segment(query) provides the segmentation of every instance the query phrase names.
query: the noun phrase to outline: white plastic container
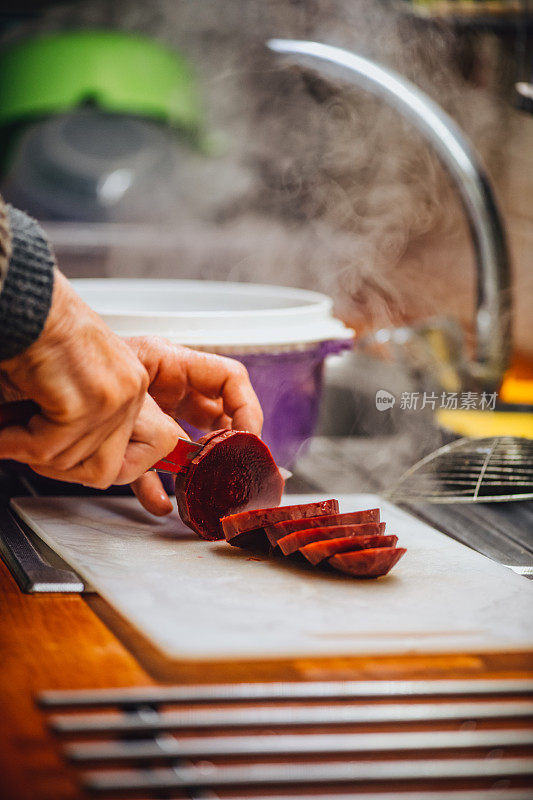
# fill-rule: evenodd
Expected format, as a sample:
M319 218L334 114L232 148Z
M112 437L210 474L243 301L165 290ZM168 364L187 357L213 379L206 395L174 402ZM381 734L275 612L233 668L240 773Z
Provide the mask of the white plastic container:
M81 279L72 282L76 290L87 303L102 316L111 329L122 336L145 335L161 335L176 343L218 352L235 348L236 352L241 352L266 348L268 353L282 346L301 347L320 342L335 340L351 340L354 332L332 316L332 300L319 292L269 285L187 280Z

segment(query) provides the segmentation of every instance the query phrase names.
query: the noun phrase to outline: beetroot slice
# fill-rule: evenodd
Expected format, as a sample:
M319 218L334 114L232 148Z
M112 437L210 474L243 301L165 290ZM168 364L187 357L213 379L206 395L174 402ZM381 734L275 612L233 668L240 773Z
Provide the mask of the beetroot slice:
M279 504L283 491L284 481L267 446L254 434L241 431L223 430L202 438L198 442L203 445L202 450L192 459L188 471L176 477L176 497L179 513L183 521L203 538L213 540L220 539L224 536L220 519L235 512Z
M223 518L221 522L225 537L231 545L240 547L268 545L265 533L265 526L284 520L290 520L295 518L312 517L316 515L328 515L338 511L338 500L330 499L324 501L302 504L260 509L252 511L246 511Z
M314 565L318 564L322 561L338 553L350 552L358 550L386 547L393 548L396 546L398 539L396 535L379 535L357 536L351 536L328 540L323 540L311 543L300 548L300 552Z
M328 526L317 528L306 529L292 533L278 540L278 545L285 556L290 555L311 542L316 542L343 537L365 536L372 535L382 535L385 529L385 523L362 523L364 524Z
M234 534L231 539L227 539L228 543L232 546L268 553L270 549L270 546L263 527L260 527Z
M404 548L392 548L385 548L369 549L334 555L328 559L328 563L337 570L358 577L378 577L387 574L406 552Z
M380 512L378 508L373 509L343 513L331 513L327 515L315 516L306 519L304 518L282 521L275 524L271 524L265 527L267 535L272 546L276 546L279 539L293 532L309 528L329 526L368 523L380 521Z

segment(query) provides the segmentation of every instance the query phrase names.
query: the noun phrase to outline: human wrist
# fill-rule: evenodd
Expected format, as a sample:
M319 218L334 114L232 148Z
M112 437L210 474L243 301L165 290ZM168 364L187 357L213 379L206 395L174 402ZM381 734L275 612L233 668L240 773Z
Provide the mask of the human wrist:
M83 327L86 315L81 312L81 308L75 308L83 303L73 289L66 277L65 277L56 266L53 271L53 290L49 312L39 336L31 346L31 350L38 350L42 345L47 348L64 347L65 340L75 336L77 328Z
M54 284L54 258L44 233L35 221L19 210L6 206L10 232L10 253L8 269L0 294L0 363L16 357L38 339L41 334L47 319L51 304Z

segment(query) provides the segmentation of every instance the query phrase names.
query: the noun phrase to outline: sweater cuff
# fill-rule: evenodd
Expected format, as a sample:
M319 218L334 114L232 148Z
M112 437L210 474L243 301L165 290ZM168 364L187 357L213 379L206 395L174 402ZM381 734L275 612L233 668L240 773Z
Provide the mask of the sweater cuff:
M11 237L11 255L0 295L0 361L6 360L19 354L32 344L42 332L51 304L52 298L55 262L45 235L36 221L17 209L7 206Z

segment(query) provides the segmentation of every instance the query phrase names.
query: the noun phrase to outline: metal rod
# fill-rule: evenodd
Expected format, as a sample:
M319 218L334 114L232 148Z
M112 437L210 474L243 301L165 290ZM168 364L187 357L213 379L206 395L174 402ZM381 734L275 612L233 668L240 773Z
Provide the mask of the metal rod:
M235 709L149 712L145 710L124 715L113 714L57 715L51 718L50 726L57 733L111 733L122 734L185 729L256 727L271 726L365 724L457 720L533 717L533 701L514 701L492 702L479 701L454 703L397 705L387 704L340 706L240 708Z
M0 551L22 591L29 593L56 592L71 592L82 593L85 588L83 581L66 564L64 568L56 567L44 560L33 544L22 526L10 512L7 508L0 508Z
M234 767L216 767L212 766L165 768L146 770L95 771L84 775L83 784L89 791L102 792L150 790L204 787L317 784L340 784L368 781L430 780L441 779L495 778L533 775L533 758L494 758L489 759L434 760L428 761L392 761L337 763L303 763L287 765L249 765Z
M188 738L180 740L168 735L145 741L116 741L101 743L82 743L69 745L65 749L68 758L74 762L109 761L175 760L179 758L201 758L258 755L262 757L318 754L323 755L358 753L372 753L386 751L421 751L447 749L522 747L533 746L533 731L523 729L498 730L404 732L384 733L276 735L241 737L237 736Z
M455 491L451 494L441 494L428 495L424 493L416 493L409 490L409 495L408 500L414 502L419 502L429 503L434 502L442 504L472 503L472 490L467 490ZM485 496L481 495L479 501L485 503L499 503L509 501L521 501L533 499L533 492L529 492L524 494L508 494ZM394 499L400 500L399 495L395 498L389 498L393 503Z
M411 697L510 694L533 694L533 679L462 679L438 680L389 681L342 681L230 684L182 686L156 686L110 689L58 691L43 691L38 697L39 705L48 708L71 707L97 707L164 704L228 702L253 700L262 701L330 699L362 699L372 697Z
M382 98L413 123L421 134L430 142L455 183L468 219L474 246L477 269L476 360L471 366L472 376L479 386L487 390L498 388L509 358L511 339L510 261L503 224L489 180L470 144L456 123L438 105L413 84L397 73L349 51L317 42L293 40L272 39L266 43L272 51L289 57L291 61L314 69L323 74L339 77Z
M531 789L511 789L500 786L479 790L465 790L447 789L405 793L400 795L396 792L382 791L370 793L345 793L332 795L316 794L310 795L290 794L290 800L339 800L531 800ZM250 800L279 800L279 795L255 795ZM241 795L237 797L229 797L225 795L223 800L248 800ZM218 800L218 796L213 796L210 800Z

